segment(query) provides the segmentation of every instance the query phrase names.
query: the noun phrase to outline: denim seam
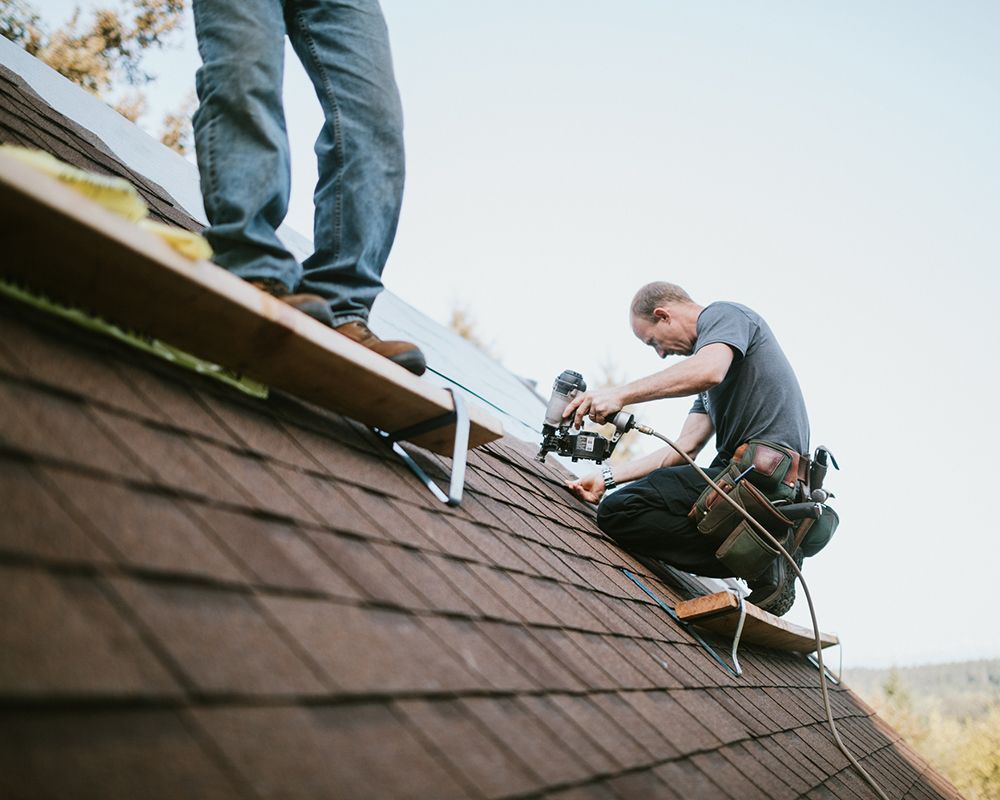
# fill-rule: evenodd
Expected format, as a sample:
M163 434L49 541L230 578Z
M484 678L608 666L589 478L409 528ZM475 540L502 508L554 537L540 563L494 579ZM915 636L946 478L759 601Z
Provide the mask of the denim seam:
M302 36L305 41L316 71L322 78L323 90L331 106L335 141L334 148L336 167L334 182L335 187L334 216L334 244L332 259L334 263L339 259L342 242L342 176L345 160L343 149L343 140L339 107L327 72L319 56L315 41L305 21L302 9L297 9L294 16Z

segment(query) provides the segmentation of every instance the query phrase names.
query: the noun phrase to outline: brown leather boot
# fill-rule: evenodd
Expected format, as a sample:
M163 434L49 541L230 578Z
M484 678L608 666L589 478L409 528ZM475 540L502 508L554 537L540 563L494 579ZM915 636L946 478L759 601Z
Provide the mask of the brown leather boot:
M359 343L376 353L385 357L417 375L422 375L426 368L425 357L418 347L412 343L403 341L384 341L371 332L366 323L361 321L353 321L333 328L338 332Z
M325 325L332 327L333 321L328 302L321 297L313 294L298 294L290 293L280 281L269 279L249 280L254 287L271 295Z

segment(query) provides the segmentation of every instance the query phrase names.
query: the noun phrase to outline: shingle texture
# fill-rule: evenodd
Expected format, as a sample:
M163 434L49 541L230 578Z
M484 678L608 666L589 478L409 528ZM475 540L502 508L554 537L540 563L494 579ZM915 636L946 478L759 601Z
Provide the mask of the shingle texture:
M560 468L534 462L525 444L505 439L470 453L466 500L457 510L439 505L360 425L279 395L259 402L8 302L0 303L0 798L390 798L699 798L872 797L832 741L823 721L815 670L800 658L745 647L743 678L730 677L622 573L627 567L670 604L679 591L602 537L591 510L563 491ZM832 688L842 737L893 798L958 796L899 737L843 687ZM113 169L103 150L39 108L9 76L0 75L0 138L24 140ZM443 478L444 459L410 448L430 473Z

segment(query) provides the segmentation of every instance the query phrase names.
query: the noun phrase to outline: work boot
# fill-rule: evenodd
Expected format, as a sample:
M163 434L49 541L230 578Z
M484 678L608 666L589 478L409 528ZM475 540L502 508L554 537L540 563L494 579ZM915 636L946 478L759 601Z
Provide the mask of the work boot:
M372 332L364 321L352 321L333 328L338 332L417 375L422 375L427 367L424 355L415 344L404 341L383 341Z
M328 302L318 295L290 293L281 281L271 279L260 279L249 281L254 287L271 295L325 325L330 327L334 325Z
M779 557L757 577L747 581L751 593L745 600L776 616L782 616L790 610L795 600L795 574L783 556ZM804 557L799 549L793 553L793 558L797 566L801 569Z

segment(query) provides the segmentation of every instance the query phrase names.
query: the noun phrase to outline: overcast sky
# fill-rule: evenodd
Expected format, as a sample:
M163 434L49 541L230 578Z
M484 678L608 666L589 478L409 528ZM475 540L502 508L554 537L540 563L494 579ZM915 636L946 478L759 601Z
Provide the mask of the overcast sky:
M813 443L829 445L844 469L827 480L843 523L831 546L805 566L823 628L842 635L846 666L902 664L1000 656L1000 628L993 620L1000 535L996 509L999 391L996 365L1000 198L1000 5L990 2L659 2L384 0L406 120L408 178L400 229L385 277L389 289L441 322L457 302L467 307L509 368L546 386L565 367L594 377L609 358L631 379L664 366L629 333L626 307L635 288L651 279L678 282L702 303L724 298L748 304L769 320L798 374L811 412ZM312 143L321 120L311 87L291 56L286 91L295 176L290 224L304 234L311 233ZM153 91L152 118L187 92L198 64L189 26L185 45L152 61L162 78ZM643 406L638 416L670 435L679 429L690 402L674 400ZM808 622L802 601L788 618Z

